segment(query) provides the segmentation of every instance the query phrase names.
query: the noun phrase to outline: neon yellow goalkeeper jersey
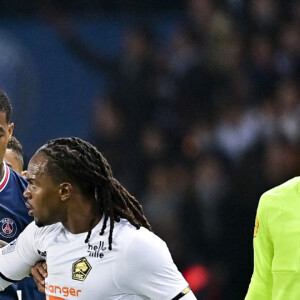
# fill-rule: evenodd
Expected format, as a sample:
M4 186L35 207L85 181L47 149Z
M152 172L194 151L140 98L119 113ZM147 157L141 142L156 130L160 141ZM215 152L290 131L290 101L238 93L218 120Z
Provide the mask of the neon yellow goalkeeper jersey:
M272 189L263 194L258 205L254 234L254 270L249 288L245 300L300 300L300 177L296 177L279 186Z

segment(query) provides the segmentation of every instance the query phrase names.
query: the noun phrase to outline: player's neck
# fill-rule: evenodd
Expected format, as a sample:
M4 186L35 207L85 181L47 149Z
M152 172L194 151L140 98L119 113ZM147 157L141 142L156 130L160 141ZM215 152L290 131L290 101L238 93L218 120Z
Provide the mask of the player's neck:
M5 167L4 169L4 165L3 161L0 165L0 182L3 178L4 174Z
M91 230L100 222L101 218L100 216L93 216L89 219L86 219L86 221L83 221L82 217L77 221L73 219L73 220L62 224L67 228L67 230L74 234L82 233L87 232Z
M67 218L63 224L69 231L75 234L80 233L87 232L92 229L98 224L101 219L102 215L99 210L99 208L95 207L95 204L90 201L83 203L79 201L73 201L74 205L68 208Z

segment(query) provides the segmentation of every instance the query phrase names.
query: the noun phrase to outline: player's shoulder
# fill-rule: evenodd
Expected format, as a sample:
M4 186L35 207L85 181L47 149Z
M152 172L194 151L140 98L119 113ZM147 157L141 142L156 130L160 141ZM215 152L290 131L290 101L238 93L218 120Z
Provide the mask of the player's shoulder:
M146 239L151 238L157 238L157 236L153 234L153 232L142 226L138 229L129 222L128 220L121 218L120 222L115 223L116 225L115 224L117 234L120 235L129 237L144 238Z
M27 182L25 178L11 168L8 167L10 174L10 180L14 182L15 184L17 183L21 189L25 190L27 186L28 183Z
M3 198L9 199L9 203L12 205L17 205L17 203L23 202L27 201L23 194L27 186L27 182L21 175L17 173L6 165L5 166L5 172L3 180L0 182L0 186L1 198L5 199ZM13 211L15 212L19 210L26 206L23 203L22 205L15 210L14 208Z
M300 177L295 177L267 191L261 196L260 203L261 206L275 205L279 205L286 204L286 201L290 201L294 201L300 199L299 197L300 191ZM284 199L286 200L285 202Z
M125 219L121 219L121 220L118 224L118 228L116 231L116 239L119 245L118 246L125 245L126 248L135 246L133 247L138 251L144 251L141 249L159 249L166 246L165 242L159 237L151 231L144 227L141 227L138 229L132 225Z
M61 222L50 225L40 227L36 225L35 221L32 221L26 228L26 234L31 235L33 235L36 240L40 240L44 238L49 239L52 235L55 236L57 235L60 230L61 232L62 226Z
M27 184L27 181L19 174L9 167L3 161L4 165L4 175L2 179L1 181L0 179L0 191L3 192L9 191L10 192L14 192L19 191L23 193L23 192L26 188Z

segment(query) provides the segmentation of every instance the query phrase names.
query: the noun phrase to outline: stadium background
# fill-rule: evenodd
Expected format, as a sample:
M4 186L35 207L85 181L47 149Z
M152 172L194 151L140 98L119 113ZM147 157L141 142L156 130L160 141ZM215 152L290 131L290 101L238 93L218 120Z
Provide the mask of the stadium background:
M300 2L295 0L214 0L158 1L109 0L31 1L1 0L0 8L0 87L8 93L14 105L13 121L16 125L15 135L22 142L27 160L47 139L63 136L78 136L95 143L110 161L117 177L142 203L156 233L166 240L177 264L201 300L242 299L246 292L252 271L252 237L256 207L261 193L291 177L299 175L300 99L299 91L300 67Z

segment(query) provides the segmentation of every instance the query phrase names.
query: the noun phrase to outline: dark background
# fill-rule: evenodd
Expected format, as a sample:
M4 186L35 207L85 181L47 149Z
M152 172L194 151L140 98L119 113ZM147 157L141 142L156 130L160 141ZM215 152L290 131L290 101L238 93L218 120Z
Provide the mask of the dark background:
M155 232L166 241L176 263L200 300L241 299L245 296L253 268L252 239L256 209L261 194L268 189L298 175L300 163L300 90L300 3L295 0L252 0L120 1L73 0L67 1L8 1L0 1L0 86L11 98L14 108L15 135L23 145L26 163L36 150L49 139L64 136L78 136L95 144L111 163L116 177L140 200Z

